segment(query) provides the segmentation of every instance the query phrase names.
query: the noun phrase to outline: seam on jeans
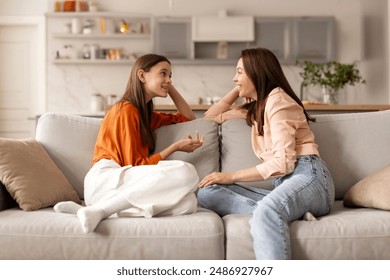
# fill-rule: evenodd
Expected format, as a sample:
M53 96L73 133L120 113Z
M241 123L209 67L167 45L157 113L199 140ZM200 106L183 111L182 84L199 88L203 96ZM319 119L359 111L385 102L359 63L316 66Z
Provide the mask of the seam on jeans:
M314 175L312 175L306 184L303 185L286 198L286 199L281 205L278 212L277 213L279 216L280 217L284 210L285 212L286 210L286 206L291 199L297 194L302 191L307 187L311 185L314 181L316 176ZM282 219L279 220L279 225L280 233L285 234L282 223L281 224ZM285 240L287 239L284 239L284 248L287 248L287 243ZM310 161L311 167L312 172L314 169L312 161ZM287 259L288 255L287 257L287 251L284 252ZM291 218L287 219L290 220L290 219Z
M219 153L218 164L219 162L219 170L221 173L222 169L222 125L218 125L217 132L218 145Z

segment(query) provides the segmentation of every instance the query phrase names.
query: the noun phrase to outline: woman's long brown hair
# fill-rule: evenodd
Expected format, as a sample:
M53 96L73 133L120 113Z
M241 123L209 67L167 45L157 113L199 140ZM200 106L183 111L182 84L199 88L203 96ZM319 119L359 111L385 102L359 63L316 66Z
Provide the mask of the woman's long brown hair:
M257 96L257 100L251 102L243 105L242 107L247 110L246 121L249 126L253 125L253 121L257 122L257 127L259 135L263 135L264 113L267 97L272 90L278 87L282 88L290 97L302 107L307 120L308 121L315 121L315 118L311 117L306 111L301 101L293 91L287 79L277 58L270 50L263 48L254 48L250 49L246 49L241 52L241 56L244 68L245 71L255 88Z
M129 79L126 87L125 92L119 102L127 101L134 105L138 109L140 122L140 129L142 141L143 145L148 145L149 152L152 153L155 148L155 144L156 140L154 132L151 128L151 124L154 107L153 99L146 103L145 98L144 89L144 85L140 80L138 76L138 71L142 69L143 71L147 72L154 66L159 63L164 61L170 63L170 61L164 56L159 55L155 54L147 54L138 58L132 67Z

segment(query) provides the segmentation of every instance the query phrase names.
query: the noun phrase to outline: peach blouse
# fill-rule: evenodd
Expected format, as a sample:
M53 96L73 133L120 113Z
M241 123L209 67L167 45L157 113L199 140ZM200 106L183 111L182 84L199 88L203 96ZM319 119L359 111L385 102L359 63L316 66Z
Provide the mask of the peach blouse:
M304 155L319 155L318 148L314 141L314 135L307 122L302 107L298 104L280 88L275 88L269 95L266 103L264 115L263 136L258 135L257 123L252 124L252 147L255 154L262 162L256 167L261 176L265 180L273 176L279 176L290 173L294 170L297 157ZM246 112L233 107L223 101L219 101L211 107L205 114L205 118L214 120L219 123L235 118L245 118Z

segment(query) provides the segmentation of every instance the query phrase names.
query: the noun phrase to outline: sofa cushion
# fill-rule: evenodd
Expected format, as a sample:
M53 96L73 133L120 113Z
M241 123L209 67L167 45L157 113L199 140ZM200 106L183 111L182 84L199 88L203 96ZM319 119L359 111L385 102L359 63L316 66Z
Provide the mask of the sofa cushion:
M228 172L251 167L258 165L262 161L256 157L253 151L251 141L251 128L246 123L244 119L232 119L221 124L221 172ZM270 179L265 181L251 182L250 183L242 182L237 182L237 184L250 188L256 188L273 189L272 184Z
M390 163L390 135L389 131L390 123L390 110L385 111L360 113L317 115L317 122L311 123L311 127L315 135L315 140L319 147L319 151L323 160L327 163L335 184L336 199L342 200L347 190L360 180Z
M348 190L344 197L344 206L351 207L365 207L381 209L386 210L390 210L390 165L387 166L372 174L366 177L357 183Z
M11 196L1 181L0 184L0 211L14 207L18 206L16 202Z
M201 260L212 259L224 259L224 230L222 221L218 215L205 209L198 209L197 213L172 217L140 218L118 218L114 216L100 222L95 231L89 234L85 234L76 215L53 212L52 207L29 212L24 212L16 208L0 211L0 231L1 235L0 242L0 259L17 260L27 259L50 260L68 259L79 260L127 260L136 259L157 260L197 259Z
M36 138L43 146L50 156L72 185L81 199L84 199L84 178L91 166L94 147L99 127L102 120L97 118L91 118L67 114L51 113L46 113L39 118L36 130Z
M218 124L212 121L204 119L198 119L188 122L165 126L158 129L157 134L156 148L155 151L159 152L178 140L187 138L189 134L194 135L197 130L200 136L205 136L205 141L202 147L196 150L192 153L178 152L173 153L168 159L185 161L194 165L201 180L207 174L215 171L219 171L219 147Z
M329 215L321 217L317 217L317 221L311 221L297 220L289 224L292 253L292 259L299 259L334 260L341 259L348 260L357 259L390 260L390 250L387 250L390 238L390 212L386 211L368 208L345 208L342 201L336 201L334 207ZM231 260L241 260L254 259L253 243L250 231L249 221L252 216L233 214L223 217L226 234L226 259Z
M81 202L75 191L66 178L51 159L40 143L33 139L0 139L0 181L4 184L8 191L18 204L20 208L26 211L36 210L42 208L55 205L58 201L70 200L81 204Z

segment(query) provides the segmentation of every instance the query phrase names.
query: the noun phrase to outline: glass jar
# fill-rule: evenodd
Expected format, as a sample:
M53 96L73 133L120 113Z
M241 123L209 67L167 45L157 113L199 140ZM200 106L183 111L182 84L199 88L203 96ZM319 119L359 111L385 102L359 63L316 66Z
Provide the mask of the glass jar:
M91 58L90 45L86 44L84 44L82 50L82 55L83 59L89 59Z
M63 6L63 11L66 12L75 12L76 10L76 1L74 0L72 1L64 1Z

